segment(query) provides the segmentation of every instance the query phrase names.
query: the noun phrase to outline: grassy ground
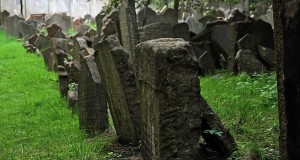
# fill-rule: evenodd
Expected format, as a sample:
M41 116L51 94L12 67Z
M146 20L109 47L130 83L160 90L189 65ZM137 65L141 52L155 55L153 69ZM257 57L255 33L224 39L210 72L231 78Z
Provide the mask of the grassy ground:
M221 119L225 125L230 131L233 134L238 145L239 151L232 156L232 159L242 159L240 160L249 159L278 159L278 138L279 130L278 121L277 102L276 79L274 73L270 74L254 75L253 77L243 74L236 76L221 73L213 76L204 77L200 78L201 88L201 93Z
M47 72L44 66L43 59L33 54L26 53L22 47L22 43L10 38L5 37L4 32L0 31L0 127L0 159L101 159L108 154L105 147L115 138L107 136L97 137L93 139L87 139L85 134L78 129L78 116L72 113L67 107L65 100L60 97L58 90L57 77L55 73Z

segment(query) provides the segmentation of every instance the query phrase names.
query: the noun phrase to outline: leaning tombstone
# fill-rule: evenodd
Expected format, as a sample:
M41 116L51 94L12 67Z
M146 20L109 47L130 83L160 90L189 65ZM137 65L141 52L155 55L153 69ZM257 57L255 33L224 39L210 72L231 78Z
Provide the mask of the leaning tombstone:
M24 39L27 40L33 35L37 33L39 33L39 31L34 27L28 24L24 21L19 21L18 23L19 31Z
M19 31L19 27L18 22L20 21L24 21L24 19L16 15L9 17L6 18L6 22L5 25L6 31L8 35L13 36L19 38L21 37L21 35Z
M81 65L79 85L78 94L79 102L79 124L80 128L84 130L88 134L91 136L95 136L100 134L104 132L109 127L108 123L107 100L107 95L105 90L95 62L94 60L94 56L91 55L85 56L82 55L80 61Z
M46 49L50 47L50 39L44 35L40 33L41 34L36 35L38 36L34 44L36 47L37 48L40 50Z
M66 97L67 96L68 86L68 82L69 82L68 78L68 74L65 69L64 66L58 65L57 67L58 77L60 92L60 93L62 97Z
M209 159L213 157L207 157L207 153L201 151L214 146L217 153L215 159L226 159L236 148L236 144L227 129L226 130L219 119L200 95L200 91L198 74L199 68L199 63L192 53L192 49L191 44L180 39L157 39L141 43L137 45L136 50L135 63L137 67L136 73L139 83L139 89L141 100L142 126L142 132L141 136L142 144L142 154L145 160L158 160L181 159L188 160ZM206 130L214 128L223 133L219 136L215 135L208 136ZM203 148L199 143L199 140L202 135L207 145Z
M189 27L187 23L180 23L178 24L177 24L172 27L173 35L174 38L181 38L187 41L189 41L190 37Z
M100 72L103 77L102 80L106 89L108 93L109 101L109 105L115 127L119 141L124 143L136 145L140 137L140 127L141 123L140 110L139 98L137 94L137 86L132 66L129 62L129 56L127 52L123 49L115 36L110 36L100 43L99 52L95 54L96 63Z

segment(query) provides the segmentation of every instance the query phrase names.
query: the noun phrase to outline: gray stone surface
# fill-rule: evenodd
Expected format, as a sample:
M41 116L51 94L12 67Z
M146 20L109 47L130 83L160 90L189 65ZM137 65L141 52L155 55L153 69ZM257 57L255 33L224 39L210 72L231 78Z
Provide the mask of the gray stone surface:
M32 36L33 35L39 32L36 28L28 24L24 21L19 21L18 23L19 31L22 35L22 37L26 40Z
M24 19L20 17L19 17L16 15L12 16L6 18L5 27L6 33L11 36L13 36L19 38L21 37L21 33L19 31L19 27L18 22L21 21L19 20L24 21Z
M102 21L105 16L106 15L100 13L95 17L97 29L98 35L101 35L103 23Z
M199 142L201 126L201 113L200 108L201 102L199 94L199 82L197 76L199 63L190 55L188 43L177 39L158 39L140 43L137 47L139 55L137 58L138 64L137 76L139 80L139 89L141 94L142 122L142 153L145 160L156 159L160 159L164 160L171 159L185 159L194 160L204 158L199 155Z
M236 58L236 60L239 72L245 72L249 74L259 73L263 73L263 72L267 71L267 70L263 64L263 63L259 61L256 57L256 54L254 53L250 50L239 50L237 53L235 60Z
M202 23L200 23L196 18L189 16L191 17L188 17L185 21L185 23L187 23L189 27L189 31L194 33L197 34L198 34L203 31L204 28Z
M176 38L181 38L187 41L191 40L190 39L190 36L189 27L187 23L180 23L178 24L177 24L172 27L173 33L173 37Z
M90 28L90 26L86 25L82 24L84 25L80 25L78 28L78 32L82 34L85 34Z
M139 28L140 42L144 42L149 40L161 38L173 38L172 28L169 24L165 23L153 23Z
M111 113L116 131L119 141L129 144L136 144L140 138L140 130L141 120L140 105L136 81L133 70L132 66L129 62L129 54L123 49L115 36L110 36L100 43L99 52L95 54L95 60L97 64L99 71L102 76L102 81L108 93L110 108Z
M259 45L258 48L258 52L260 56L267 64L267 65L270 70L275 70L276 62L275 58L275 54L273 50L269 48L262 46Z
M147 19L149 19L151 17L156 16L156 12L152 9L149 7L144 7L140 9L137 14L137 19L138 27L141 27L147 25L146 23Z
M81 65L79 85L79 91L78 95L79 101L79 125L81 129L91 136L95 136L100 134L104 132L109 127L108 123L107 100L107 94L105 90L94 59L94 56L82 56L80 61Z
M61 28L63 32L67 32L68 29L71 28L72 24L71 22L71 18L69 16L63 15L61 15L56 13L50 17L49 18L45 20L45 24L48 26L52 24L56 24L61 27Z
M44 35L42 34L38 34L38 36L34 44L36 47L37 48L40 50L46 49L50 47L50 39Z
M245 15L240 12L240 11L236 9L237 10L233 10L235 11L228 17L228 22L231 23L241 21L245 21L246 17Z

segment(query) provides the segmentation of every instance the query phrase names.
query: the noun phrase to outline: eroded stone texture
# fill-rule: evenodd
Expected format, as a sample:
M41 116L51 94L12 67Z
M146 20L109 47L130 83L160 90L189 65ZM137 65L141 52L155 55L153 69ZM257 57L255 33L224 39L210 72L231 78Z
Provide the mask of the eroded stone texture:
M100 43L99 52L95 54L96 63L100 72L103 77L103 82L108 93L109 99L110 108L115 127L119 140L128 144L136 144L140 138L140 128L141 118L140 109L139 98L137 94L137 86L136 81L131 64L128 62L129 57L128 53L122 48L115 36L111 36L106 39Z
M61 15L56 13L50 17L49 18L45 20L46 25L48 26L52 24L56 24L60 26L62 29L62 31L66 32L70 27L71 29L72 24L71 22L71 18L69 16L63 15Z
M140 27L146 25L146 23L147 19L148 19L153 16L156 16L156 12L152 9L149 7L144 7L140 9L137 14L137 19L138 27Z
M260 73L267 71L267 70L261 61L259 61L256 57L255 53L254 53L250 50L239 50L237 53L236 58L235 58L237 63L238 69L241 72L245 72L249 74Z
M18 22L20 21L24 21L24 19L16 15L12 16L6 18L5 28L8 35L13 36L19 38L21 37L21 35L19 31Z
M161 38L173 38L172 28L169 24L165 23L152 23L154 24L150 24L143 27L139 28L140 42L144 42L148 40L156 39Z
M145 42L138 45L137 48L139 55L137 56L138 66L137 75L139 82L139 89L141 94L142 122L142 151L143 157L147 160L188 159L201 159L199 152L199 138L201 134L201 120L202 114L199 107L200 102L199 89L199 82L197 76L198 68L198 63L188 51L188 43L175 39L159 39Z
M37 48L40 50L46 49L50 47L50 39L44 35L42 34L38 34L38 36L34 44L36 47Z
M109 127L108 123L107 100L107 95L104 88L103 83L99 74L96 64L94 60L94 56L90 55L88 56L82 56L80 61L81 65L79 85L79 91L78 95L79 99L79 122L80 128L84 130L87 133L92 136L98 135L105 131Z
M66 97L67 96L68 86L68 82L69 82L68 78L68 74L65 69L64 66L58 65L57 67L58 75L58 79L59 83L60 93L62 97Z
M48 71L57 71L57 64L56 57L53 52L51 48L47 49L43 51L42 50L42 54L44 61L44 62L46 66Z
M234 22L230 24L229 29L230 46L230 50L229 54L227 58L228 64L228 68L229 72L233 72L236 73L238 72L235 60L236 54L238 50L238 48L237 44L238 40L242 38L245 35L250 32L250 28L252 24L251 22Z
M191 44L180 39L157 39L141 43L137 45L136 58L137 77L139 81L139 88L141 96L142 122L142 151L143 157L147 160L187 159L206 159L207 154L200 154L201 148L199 144L199 139L202 133L202 131L211 127L216 127L225 133L221 138L213 137L215 141L204 136L208 145L215 146L220 154L223 156L221 159L231 154L236 147L233 138L220 122L220 121L200 95L198 75L199 67L199 62L193 57ZM214 116L208 116L207 111ZM202 126L204 122L206 126Z
M173 33L173 37L176 38L181 38L187 41L189 41L190 37L189 27L187 23L181 23L177 24L172 27Z
M36 28L28 24L24 21L19 21L18 24L20 33L21 33L23 38L26 40L33 35L39 32Z

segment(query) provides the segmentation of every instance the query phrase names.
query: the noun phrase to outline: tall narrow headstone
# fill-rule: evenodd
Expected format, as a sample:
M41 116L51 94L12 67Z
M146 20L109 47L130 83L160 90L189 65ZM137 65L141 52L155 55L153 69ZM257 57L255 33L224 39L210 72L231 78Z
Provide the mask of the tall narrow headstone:
M87 133L92 136L98 135L105 131L108 127L107 99L106 100L107 95L104 89L103 83L99 74L96 64L94 60L94 56L90 55L88 56L82 56L80 61L81 65L79 85L79 91L78 95L79 101L79 122L80 128L84 130Z
M119 10L119 19L120 23L121 35L122 44L125 49L129 54L129 61L132 61L132 54L134 54L134 51L135 47L139 42L138 26L137 25L136 15L134 5L133 6L133 7L130 5L132 0L123 0L125 1L121 1L121 6Z
M109 99L110 109L115 127L119 140L128 144L136 144L140 138L140 126L141 120L139 98L137 94L137 86L132 66L131 65L128 60L129 56L125 50L121 46L115 36L110 36L105 40L100 43L99 52L95 54L96 63L100 72L103 77L103 82L108 93Z

